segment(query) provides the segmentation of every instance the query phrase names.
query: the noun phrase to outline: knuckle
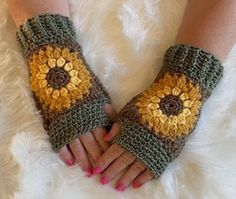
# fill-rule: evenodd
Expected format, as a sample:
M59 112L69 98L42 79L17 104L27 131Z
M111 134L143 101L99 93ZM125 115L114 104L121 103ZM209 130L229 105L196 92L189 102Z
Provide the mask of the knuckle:
M123 150L119 145L115 144L110 148L110 153L115 156L120 154Z
M120 160L120 165L126 165L130 164L133 160L134 159L131 155L126 153L125 155L121 156L119 162Z
M135 162L133 165L132 169L133 167L133 171L134 170L138 172L141 172L146 168L143 166L144 165L139 162Z

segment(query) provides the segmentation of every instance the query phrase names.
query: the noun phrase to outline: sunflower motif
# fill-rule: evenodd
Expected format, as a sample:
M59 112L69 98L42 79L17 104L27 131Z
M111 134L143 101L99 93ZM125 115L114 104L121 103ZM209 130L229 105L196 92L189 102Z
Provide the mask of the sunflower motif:
M189 134L194 127L194 125L198 117L201 105L201 95L199 86L194 84L186 78L183 74L179 76L176 74L172 75L167 72L162 79L155 83L137 99L136 106L141 117L141 123L154 131L157 135L174 140L178 137Z
M30 80L32 89L44 108L48 108L51 110L55 110L60 111L64 108L70 108L77 100L81 100L84 95L88 94L92 85L91 82L91 77L89 72L83 63L83 60L78 57L76 52L72 52L67 48L62 48L50 46L42 48L36 53L32 57L29 63L30 68L31 72Z

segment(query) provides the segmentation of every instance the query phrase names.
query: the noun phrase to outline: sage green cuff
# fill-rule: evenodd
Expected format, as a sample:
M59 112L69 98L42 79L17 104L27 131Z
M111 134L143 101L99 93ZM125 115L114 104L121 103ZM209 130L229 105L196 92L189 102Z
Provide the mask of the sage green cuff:
M77 42L76 39L76 33L74 28L73 23L68 17L57 14L42 14L44 15L39 15L29 19L24 22L19 28L16 34L18 40L22 47L24 56L27 57L33 52L37 49L47 44L54 44L58 45L67 46L69 42L72 44Z
M66 144L68 144L76 138L79 138L83 134L89 132L98 127L110 127L110 120L106 113L104 112L103 107L104 104L109 103L109 99L105 97L106 98L90 101L88 101L76 106L72 109L69 110L59 117L52 121L49 127L48 132L49 137L53 147L54 151L58 151Z
M223 76L223 71L224 69L221 63L215 56L201 48L194 47L190 45L185 45L181 44L174 46L170 47L166 52L164 58L162 73L170 72L173 73L178 73L186 75L194 83L198 84L202 89L204 98L208 98L211 94L212 91L216 86L220 80Z

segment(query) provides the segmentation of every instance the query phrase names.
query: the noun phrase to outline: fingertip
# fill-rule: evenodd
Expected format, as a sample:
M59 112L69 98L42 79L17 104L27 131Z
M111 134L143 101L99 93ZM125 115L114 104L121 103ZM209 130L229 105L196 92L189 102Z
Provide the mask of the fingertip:
M138 187L142 186L142 183L138 182L140 181L135 181L132 183L132 187L135 189L140 188Z
M110 180L107 176L103 176L100 180L101 184L104 185L108 184Z
M71 153L67 147L68 146L64 146L64 147L60 149L59 154L60 159L68 166L72 166L76 163L75 162Z
M125 190L125 185L122 183L118 183L115 188L117 191L122 192Z
M97 167L95 167L92 172L93 175L96 175L101 173L102 172L101 168Z
M70 159L66 160L65 161L65 162L69 167L74 165L74 161Z
M93 169L92 168L88 168L86 171L86 175L87 177L91 177L93 174Z

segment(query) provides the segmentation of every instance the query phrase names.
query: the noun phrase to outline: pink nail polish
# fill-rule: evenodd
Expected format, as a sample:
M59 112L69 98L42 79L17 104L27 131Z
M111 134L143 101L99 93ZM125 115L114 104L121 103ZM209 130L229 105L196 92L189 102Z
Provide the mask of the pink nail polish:
M102 185L103 184L104 185L109 183L109 178L105 176L103 177L102 177L100 181Z
M71 160L66 160L66 164L69 166L73 166L74 164L75 163Z
M123 192L125 189L125 187L123 183L118 183L120 184L117 184L115 188L116 188L117 191Z
M93 169L92 168L88 168L86 171L86 175L87 177L91 177L93 174Z
M101 173L102 170L98 167L95 167L93 170L93 175L97 175L97 174Z
M137 188L143 185L140 183L141 182L136 181L132 183L132 187L135 188Z

